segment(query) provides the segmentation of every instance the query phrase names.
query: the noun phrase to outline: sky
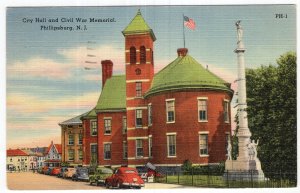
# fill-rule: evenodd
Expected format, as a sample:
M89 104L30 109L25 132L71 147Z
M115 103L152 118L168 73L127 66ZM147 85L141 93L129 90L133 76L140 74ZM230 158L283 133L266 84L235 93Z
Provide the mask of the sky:
M144 6L110 7L61 7L7 8L6 13L6 121L7 148L48 146L52 140L56 143L60 143L60 128L59 123L88 111L94 107L101 92L101 60L111 59L114 64L114 74L124 74L125 67L124 56L124 37L121 32L128 25L139 8L148 24L153 30L157 39L154 44L155 71L157 72L177 57L176 49L183 46L183 14L194 20L196 24L196 30L190 30L184 27L186 45L191 56L208 69L232 84L232 88L237 89L234 81L237 77L237 62L236 55L233 51L236 47L237 40L235 22L242 19L241 24L244 30L244 43L246 47L245 59L247 68L256 68L261 65L276 64L276 59L288 51L296 51L296 5L243 5L241 6ZM68 22L60 22L61 18L114 18L115 22L107 23L84 23L88 29L84 31L45 31L40 29L40 25L67 26L75 26L80 24ZM29 23L30 19L36 20L34 18L59 19L58 23ZM276 18L276 14L283 14L284 18ZM86 55L93 55L97 56L92 58ZM85 71L85 66L91 69ZM96 63L86 63L88 61Z

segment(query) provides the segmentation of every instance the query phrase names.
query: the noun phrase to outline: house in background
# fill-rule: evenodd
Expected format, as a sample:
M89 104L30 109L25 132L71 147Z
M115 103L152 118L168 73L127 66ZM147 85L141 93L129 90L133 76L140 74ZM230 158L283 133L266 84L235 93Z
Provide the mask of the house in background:
M82 165L83 157L83 129L82 124L81 117L86 115L87 113L80 115L60 123L58 124L61 128L61 134L62 154L62 163L78 164Z
M38 147L34 148L30 148L30 149L33 153L34 151L37 159L37 163L36 166L38 167L42 167L44 166L44 162L46 158L45 157L48 147Z
M20 149L8 149L6 153L6 169L10 171L28 171L28 170L30 167L30 158L29 154L28 154Z
M55 167L60 166L61 162L61 158L62 152L61 144L54 144L52 140L51 143L47 149L45 157L44 165L47 166L51 167Z
M21 148L22 151L26 153L29 157L29 170L31 170L37 168L37 163L38 165L37 160L37 154L34 152L29 148Z

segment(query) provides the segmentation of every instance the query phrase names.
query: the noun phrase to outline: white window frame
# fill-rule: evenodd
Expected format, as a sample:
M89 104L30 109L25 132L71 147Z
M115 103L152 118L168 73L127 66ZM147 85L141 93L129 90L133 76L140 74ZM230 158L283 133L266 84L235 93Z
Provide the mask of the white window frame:
M142 82L141 81L137 81L135 85L136 92L135 95L136 98L142 98L143 95L142 90ZM139 85L141 86L138 86Z
M225 123L229 123L230 120L229 115L229 100L225 99L224 100L224 121ZM227 112L227 118L225 115ZM226 105L227 103L227 107Z
M198 113L197 111L198 122L208 122L208 97L197 97ZM200 107L199 102L201 101L205 101L206 103L206 115L205 113L206 118L205 120L201 120L200 117Z
M112 156L112 143L110 142L105 142L103 143L103 147L104 157L103 155L104 160L111 160ZM105 150L106 145L109 145L110 147L110 158L106 158L106 148Z
M199 139L199 156L202 157L209 157L209 142L208 144L209 132L207 131L201 131L203 132L199 132L199 137L198 135ZM207 149L207 154L201 154L201 146L200 148L201 144L201 135L206 135L207 137L206 145Z
M152 114L152 105L150 102L148 105L148 126L152 126L153 119Z
M90 120L90 135L93 136L97 136L98 134L98 124L96 119L92 119L94 120ZM93 134L93 122L96 122L96 134Z
M149 147L148 148L149 152L148 155L149 153L149 158L152 158L153 156L153 150L152 152L153 143L152 138L153 140L152 135L149 135L148 137L148 141Z
M78 149L78 160L81 161L83 160L83 150L82 149ZM82 155L81 160L80 157L80 153L79 153L80 151Z
M128 117L124 116L122 118L122 134L126 134L127 132L127 118Z
M228 146L228 141L231 142L231 136L230 132L225 132L225 148L226 156L228 156L227 148Z
M83 133L79 133L78 136L78 145L82 145L83 143ZM81 139L81 144L80 141L80 134L82 136Z
M171 98L173 99L167 99L165 100L166 108L166 123L175 123L175 98ZM168 104L169 102L173 102L173 113L174 115L173 116L174 120L170 121L169 120L168 111L169 113L168 108L169 107Z
M99 155L98 150L99 152L98 145L97 143L90 143L90 164L92 160L92 153L93 155L92 150L92 146L96 146L96 154L95 152L96 155L97 161L99 157L98 153ZM98 160L97 163L98 165Z
M136 156L137 158L141 158L144 157L144 152L143 143L143 139L137 139L135 140L136 152ZM142 151L143 155L138 155L138 148L142 148ZM138 147L138 141L141 141L141 147Z
M68 134L68 145L75 145L75 138L74 134ZM74 136L72 138L72 140L70 140L70 136ZM69 142L73 141L72 142L72 143ZM54 149L53 152L54 154Z
M143 109L138 109L138 107L135 111L135 127L138 128L142 128L143 126ZM141 113L141 117L140 118L142 121L141 120L142 124L141 125L137 125L137 120L138 116L137 118L138 112L139 110Z
M177 156L176 150L177 150L176 140L178 139L176 139L177 133L175 132L171 132L173 133L166 133L167 139L167 157L170 158L176 158ZM169 147L170 143L170 139L169 138L170 136L174 136L175 138L175 155L170 155Z
M111 135L112 133L112 118L110 117L105 117L103 118L104 122L104 135ZM107 120L110 124L110 130L107 130L107 126L108 128L107 124L106 126ZM108 131L111 131L109 133L105 133Z
M73 149L68 149L68 161L75 161L75 150ZM70 154L71 150L73 153L73 159L70 159Z

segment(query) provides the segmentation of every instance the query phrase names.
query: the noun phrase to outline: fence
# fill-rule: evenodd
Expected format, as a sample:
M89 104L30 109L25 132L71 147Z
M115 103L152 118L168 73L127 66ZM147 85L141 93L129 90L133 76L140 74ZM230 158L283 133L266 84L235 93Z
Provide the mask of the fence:
M241 171L237 174L233 174L227 171L221 172L212 171L208 170L204 172L202 171L192 171L167 171L163 173L155 178L155 182L163 183L176 184L191 186L201 187L222 188L281 188L296 187L297 185L296 173L292 173L282 172L281 171L277 172L266 173L258 179L254 171ZM271 176L272 178L266 177Z

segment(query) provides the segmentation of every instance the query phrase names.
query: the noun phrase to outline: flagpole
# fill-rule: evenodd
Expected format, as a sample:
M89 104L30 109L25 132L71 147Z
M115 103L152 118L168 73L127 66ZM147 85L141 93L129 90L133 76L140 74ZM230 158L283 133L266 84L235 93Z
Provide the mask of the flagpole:
M184 15L183 13L183 19L182 17L183 20L183 24L182 22L183 26L182 24L183 28L183 37L184 49L185 47L185 36L184 23Z

